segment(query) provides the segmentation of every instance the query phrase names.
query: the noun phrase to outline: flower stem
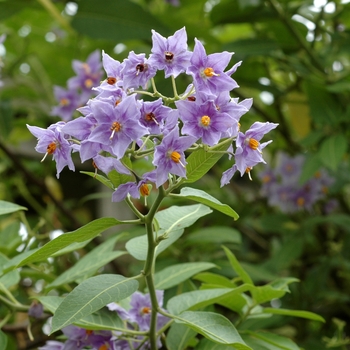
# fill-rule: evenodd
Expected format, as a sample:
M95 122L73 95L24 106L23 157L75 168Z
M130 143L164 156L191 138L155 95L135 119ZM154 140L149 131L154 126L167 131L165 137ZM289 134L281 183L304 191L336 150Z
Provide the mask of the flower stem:
M156 293L153 276L154 269L155 255L155 251L157 244L153 232L153 220L156 213L160 205L166 194L162 186L161 188L160 186L157 198L153 203L147 215L145 215L145 222L148 244L147 259L146 257L145 265L143 271L146 281L149 292L152 308L149 335L151 350L157 350L157 313L159 308Z

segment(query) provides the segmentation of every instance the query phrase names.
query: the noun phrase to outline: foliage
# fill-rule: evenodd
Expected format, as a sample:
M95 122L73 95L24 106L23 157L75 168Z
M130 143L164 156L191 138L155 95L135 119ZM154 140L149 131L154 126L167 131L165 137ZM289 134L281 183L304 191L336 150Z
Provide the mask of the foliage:
M195 37L203 41L207 52L235 52L232 62L243 61L233 76L241 87L231 91L231 96L240 100L253 97L253 107L240 123L244 131L256 120L280 124L273 133L273 142L263 153L270 167L277 164L280 150L293 157L303 154L305 161L300 171L300 184L308 183L319 169L325 168L334 180L324 198L310 207L291 213L270 206L266 197L275 194L262 192L258 172L267 169L260 165L251 169L252 182L245 176L236 175L227 186L219 188L218 183L223 171L230 167L230 160L222 154L233 140L224 141L209 151L201 147L187 157L187 177L181 184L181 189L164 199L161 210L155 216L154 225L167 239L160 240L156 250L155 288L165 290L162 312L172 319L160 331L167 335L162 341L163 349L316 349L331 348L346 349L349 343L349 231L349 107L349 18L350 4L346 1L222 0L183 0L175 7L163 0L105 0L102 7L92 0L75 2L40 0L5 0L0 2L0 34L5 33L7 37L0 49L1 69L0 106L0 268L0 344L6 349L38 348L49 339L58 339L59 329L71 323L92 331L125 331L126 321L102 306L116 301L129 312L128 302L137 289L149 293L142 273L149 249L146 234L122 216L122 207L111 204L115 211L112 217L102 217L98 212L101 184L113 190L127 181L129 175L113 173L103 176L73 155L77 173L64 169L59 180L55 179L55 162L43 161L32 151L36 145L25 124L47 127L58 119L50 114L56 104L53 86L64 86L73 73L72 60L85 61L91 52L102 49L116 60L123 61L130 51L150 53L152 28L166 37L185 26L192 51ZM154 78L157 87L166 97L173 94L172 84L160 74ZM44 314L37 318L26 316L34 303L37 299L44 307ZM180 76L176 81L178 92L184 92L189 80ZM53 313L53 336L43 326ZM137 211L146 215L148 208L141 202L135 202ZM131 335L138 337L146 335L128 323ZM145 162L139 161L134 169L149 171ZM336 199L337 206L330 206L328 198ZM152 191L147 201L158 200Z

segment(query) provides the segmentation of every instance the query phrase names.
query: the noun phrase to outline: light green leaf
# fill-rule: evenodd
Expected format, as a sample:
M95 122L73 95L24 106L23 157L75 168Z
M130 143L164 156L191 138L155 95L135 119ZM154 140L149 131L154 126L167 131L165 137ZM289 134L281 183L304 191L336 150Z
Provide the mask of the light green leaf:
M232 139L230 138L223 141L219 144L215 146L209 148L209 150L200 149L191 153L187 159L186 172L187 178L182 181L185 183L191 183L195 182L201 178L210 170L213 166L224 154L223 152L227 150L232 143ZM213 153L209 151L215 152Z
M267 285L263 286L255 287L252 291L253 298L257 304L262 304L262 303L283 297L285 295L286 291L273 288L271 285Z
M198 333L196 332L190 328L184 325L176 323L173 323L169 330L167 334L166 341L167 348L170 350L182 350L187 348L186 345L190 339L191 339Z
M213 243L222 244L226 242L231 243L237 244L241 244L241 235L238 231L233 228L225 226L209 226L211 227L206 227L199 229L199 230L189 234L186 239L186 243L187 242L199 244L204 244Z
M0 330L0 342L2 349L6 349L7 347L8 339L6 334Z
M223 245L223 249L224 249L227 256L232 267L238 275L242 280L245 283L253 285L255 285L250 277L242 267L239 263L235 256L229 249L224 246Z
M95 172L80 171L80 173L85 174L94 178L106 186L113 190L114 190L114 186L112 182L109 179L102 175L94 173Z
M65 233L59 236L53 240L49 242L42 247L31 255L19 262L17 266L22 266L30 262L42 261L53 255L53 254L62 249L73 243L79 242L83 242L91 239L99 235L99 234L107 229L116 225L122 224L124 223L113 218L102 218L93 221L78 229L74 231Z
M186 187L181 189L180 194L173 194L172 197L184 197L190 199L208 206L231 217L236 221L239 217L238 215L232 208L225 204L223 204L215 198L203 191L202 190Z
M324 166L325 166L331 170L336 171L346 152L348 146L348 142L344 135L339 134L326 138L322 143L318 154Z
M160 229L157 233L157 237L163 236L167 238L161 240L156 249L156 257L174 242L183 234L184 228L191 226L198 219L212 212L208 207L198 204L199 205L184 206L180 207L174 206L159 212L154 216L157 221ZM147 254L148 244L146 235L130 239L126 244L127 251L135 258L139 260L146 260Z
M31 250L30 250L19 254L11 259L1 267L0 268L1 269L3 269L0 272L2 274L6 273L11 270L12 270L17 267L17 266L20 262L33 254L41 248L36 248Z
M211 263L203 262L197 263L185 263L173 265L166 268L155 274L154 278L155 288L164 290L168 289L186 280L196 274L202 271L212 268L216 267L216 265Z
M171 314L177 315L184 311L195 308L198 309L216 303L220 303L220 300L226 298L234 298L236 293L237 294L243 293L243 290L241 289L237 291L231 288L218 288L214 289L210 289L198 290L185 293L175 296L170 299L167 304L167 309Z
M317 321L324 322L325 322L324 318L321 316L312 312L299 310L294 310L271 308L264 308L262 312L267 313L281 315L290 316L304 318Z
M109 303L113 302L117 302L133 294L138 289L138 282L133 279L127 279L123 276L119 275L105 274L103 275L95 276L83 282L75 288L72 292L67 295L57 309L52 320L52 333L68 325L78 321L100 309Z
M246 345L233 325L228 319L221 315L216 313L211 312L197 311L185 311L175 318L175 322L185 324L197 332L201 334L205 337L217 343L222 344L229 345L239 350L253 350Z
M195 349L198 350L232 350L233 348L232 346L215 343L210 340L206 338L202 338L199 344ZM255 350L258 350L256 349L252 348ZM261 350L260 348L259 350Z
M277 347L277 349L288 350L300 350L300 349L293 341L288 338L271 333L263 331L259 332L252 332L247 330L246 332L253 338L259 339L265 342L268 349L274 350L276 349L268 347L268 343Z
M231 280L224 276L210 272L204 272L196 275L194 278L195 279L208 284L217 285L218 287L225 288L232 288L236 286L231 282Z
M27 210L27 208L20 206L16 204L1 200L0 201L0 215L8 214L22 210Z
M57 286L76 281L82 280L87 278L95 274L98 269L103 266L109 262L126 253L125 251L113 251L114 245L124 234L119 234L108 239L96 247L88 253L78 260L78 262L71 268L65 271L61 274L51 283L46 286L46 289L51 289Z
M2 288L8 289L13 286L17 284L20 280L20 275L18 271L11 271L0 278L0 289L4 289ZM0 266L4 266L5 264L9 262L9 260L7 257L0 253Z
M93 330L121 330L124 326L123 322L120 318L116 312L112 312L107 309L108 308L104 308L92 314L87 316L76 322L74 324L80 327ZM59 305L61 304L64 299L63 297L55 296L38 296L34 297L41 302L47 310L54 314Z

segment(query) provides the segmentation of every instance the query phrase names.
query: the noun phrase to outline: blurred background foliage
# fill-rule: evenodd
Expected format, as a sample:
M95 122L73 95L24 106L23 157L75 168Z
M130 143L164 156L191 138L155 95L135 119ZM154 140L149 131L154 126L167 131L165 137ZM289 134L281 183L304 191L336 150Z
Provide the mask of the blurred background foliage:
M240 261L256 283L265 283L277 277L294 276L301 282L290 286L292 293L273 304L286 308L312 311L322 315L327 321L324 325L308 320L283 317L251 321L251 329L268 328L292 338L304 349L315 350L330 348L347 349L350 319L350 194L349 171L350 102L350 0L180 0L179 7L163 0L82 0L78 1L50 0L0 0L0 34L6 33L6 40L0 47L3 85L0 89L0 199L16 203L29 208L28 214L7 216L0 221L0 256L14 257L21 244L20 225L28 223L44 242L54 230L72 230L98 216L101 197L96 182L90 177L64 169L58 182L55 176L55 166L50 160L40 164L40 156L34 152L35 141L26 128L26 124L46 127L59 119L49 115L52 107L57 104L53 94L53 85L65 87L67 80L74 74L71 64L73 59L84 61L93 50L103 50L117 60L123 60L130 51L151 53L151 28L167 37L185 25L192 49L195 37L203 41L208 54L225 50L235 52L232 62L244 61L234 76L240 87L232 92L232 96L241 99L254 97L253 109L242 119L242 130L246 130L255 120L279 123L279 127L268 136L274 141L264 155L268 163L274 166L277 152L282 151L292 157L303 154L306 159L301 172L300 183L306 183L323 167L335 179L324 200L313 205L311 210L301 209L292 213L285 213L277 206L271 207L260 191L262 185L258 173L263 167L252 170L253 181L236 176L227 187L220 189L219 180L223 171L227 169L224 158L196 185L232 207L241 215L237 223L217 213L197 223L189 233L167 253L161 255L160 268L171 262L210 260L223 268L219 272L230 277L221 244L225 244L234 250ZM19 293L25 298L40 291L40 285L28 283L28 277L32 281L44 279L45 265L41 271L22 270ZM139 272L139 265L112 266L113 270L125 273ZM72 262L62 258L50 273L57 274ZM324 209L328 198L336 199L338 206L331 212ZM167 92L170 86L159 81L159 90ZM90 164L82 164L77 169L93 171ZM178 91L183 90L188 82L180 79Z

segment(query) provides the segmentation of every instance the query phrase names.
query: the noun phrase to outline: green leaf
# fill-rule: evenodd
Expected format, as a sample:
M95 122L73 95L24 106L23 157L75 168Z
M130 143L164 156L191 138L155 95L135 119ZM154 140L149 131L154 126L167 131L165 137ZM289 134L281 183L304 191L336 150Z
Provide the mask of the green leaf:
M116 312L111 312L106 308L104 308L92 314L87 316L76 322L74 324L80 327L93 330L119 330L124 328L123 322L120 318ZM64 299L63 297L55 296L39 296L34 297L41 302L47 310L54 314L57 309Z
M235 286L231 281L231 280L224 276L217 274L209 272L205 272L198 274L193 278L195 279L205 283L219 286L222 288L226 287L227 288L232 288Z
M21 253L14 257L2 266L0 266L0 274L2 274L6 273L11 270L12 270L17 267L17 266L20 262L33 254L41 248L37 248L35 249L34 249Z
M95 248L78 260L78 262L72 267L61 274L51 283L46 286L46 289L51 289L58 286L75 281L81 280L91 276L101 267L113 260L125 254L125 251L112 251L116 242L123 235L117 235L107 240Z
M2 349L6 349L7 347L8 339L6 334L0 330L0 342Z
M11 271L0 278L0 289L4 289L2 288L8 289L13 286L17 284L20 280L20 275L18 271ZM4 266L8 261L9 263L9 259L2 254L0 252L0 266Z
M112 182L109 179L102 175L94 173L95 172L80 171L80 173L85 174L89 176L94 178L106 186L113 190L114 190L114 186Z
M223 152L227 151L232 142L231 137L221 142L217 145L209 148L209 150L200 149L190 154L187 158L186 172L187 178L182 181L185 183L191 183L195 182L201 178L210 170L213 166L224 154Z
M235 229L230 227L224 226L212 226L208 227L204 227L197 231L191 233L187 236L186 241L187 242L198 244L204 244L208 245L208 243L212 243L221 244L226 242L236 244L241 244L241 234Z
M163 290L168 289L176 285L177 285L198 273L205 270L216 267L216 265L211 263L203 262L196 263L186 263L178 264L167 267L159 272L155 274L154 278L155 288Z
M198 290L189 292L174 296L168 301L167 306L167 310L174 315L178 315L182 312L194 308L198 309L218 302L224 297L233 298L235 295L244 292L240 289L238 293L235 289L229 288L218 288L214 289L210 289Z
M112 171L108 173L108 177L110 180L112 184L113 188L117 188L120 184L126 183L130 181L132 181L132 177L129 175L119 173L115 170L112 170Z
M171 196L178 197L184 197L190 199L208 206L231 217L236 221L239 217L238 215L232 208L225 204L223 204L215 198L203 191L202 190L186 187L181 189L180 194L174 194Z
M299 183L302 184L306 183L309 180L314 177L316 173L323 165L318 153L316 154L311 154L306 156L306 159L302 168L301 174L299 179Z
M128 0L104 0L103 7L94 0L85 0L79 3L79 9L77 14L73 17L72 26L79 32L94 38L99 38L111 40L118 43L126 40L139 39L150 40L151 30L155 30L163 35L169 34L167 29L148 11L145 11L142 7L135 3Z
M0 201L0 215L8 214L11 213L23 210L27 210L27 208L20 206L16 204L1 200Z
M212 212L208 207L199 204L197 205L177 207L179 206L174 206L156 213L155 218L159 225L160 229L157 233L157 237L162 236L167 239L162 239L156 248L156 257L174 242L183 234L184 228L190 226L198 219ZM136 237L130 240L126 244L126 250L135 258L142 261L146 260L148 247L147 236L143 234L143 236Z
M246 345L233 325L228 319L221 315L216 313L211 312L197 311L185 311L175 318L175 322L185 324L192 329L201 334L205 337L217 343L222 344L229 345L239 350L253 350Z
M232 346L215 343L210 340L206 338L202 338L199 344L195 349L198 350L232 350L233 348ZM261 350L260 348L259 350Z
M5 255L10 256L10 255L18 253L15 248L19 247L22 243L22 239L20 235L19 236L20 226L20 221L16 220L1 228L0 233L0 252L3 252Z
M224 249L227 256L232 267L242 280L245 283L253 285L255 285L250 277L242 267L239 263L235 256L229 249L224 246L223 245L223 249Z
M336 171L345 154L347 150L348 142L345 136L338 134L325 139L322 143L318 154L324 166L325 166L331 170Z
M191 339L198 333L196 332L190 328L184 325L176 323L173 323L169 330L169 331L166 338L166 343L168 350L182 350L187 348L186 345L190 339Z
M52 320L52 333L68 325L78 321L100 309L109 303L118 301L128 297L136 291L138 287L138 282L133 279L127 279L123 276L120 275L104 274L86 280L76 287L72 292L67 295L57 309Z
M324 318L321 316L312 312L299 310L292 310L276 308L264 308L263 311L264 313L268 313L272 314L290 316L304 318L317 321L324 322L325 322Z
M298 346L292 341L288 338L271 333L263 331L259 332L252 332L247 330L246 332L253 338L259 339L266 343L267 350L268 349L275 350L279 349L288 350L300 350ZM270 344L277 347L275 348L267 346Z
M59 236L46 244L41 248L32 254L28 257L19 262L17 266L22 266L30 262L36 262L45 260L52 255L58 251L64 248L73 243L79 242L83 242L91 239L97 236L102 232L109 228L119 224L123 224L124 223L113 218L102 218L93 221L78 229L74 231L65 233Z
M255 287L252 291L253 298L257 304L262 304L262 303L283 297L285 295L286 291L273 288L271 285L267 285L263 286Z

